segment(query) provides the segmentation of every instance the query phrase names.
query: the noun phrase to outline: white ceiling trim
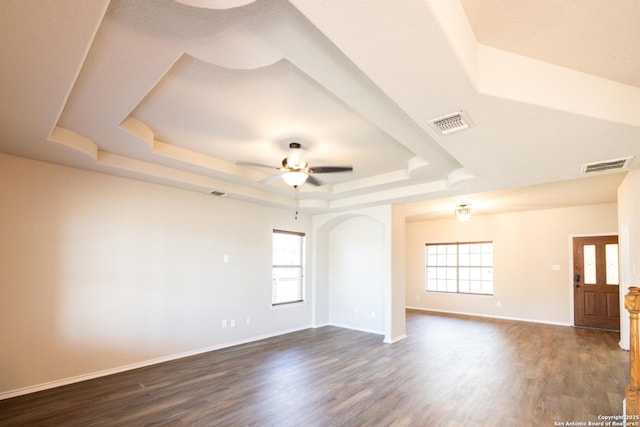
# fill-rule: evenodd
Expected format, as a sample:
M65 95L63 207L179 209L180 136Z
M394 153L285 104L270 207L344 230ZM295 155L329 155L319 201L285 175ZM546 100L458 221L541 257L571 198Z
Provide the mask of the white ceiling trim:
M604 120L640 127L640 88L580 72L490 47L478 45L479 65L478 91L483 94L573 113Z
M300 198L334 199L355 195L361 200L382 200L386 191L375 190L399 184L414 186L414 171L435 162L442 170L460 168L443 150L433 150L434 144L426 144L427 134L417 127L376 88L309 27L300 26L300 20L279 2L269 4L277 13L269 12L276 19L274 25L266 25L255 17L240 20L247 30L234 26L224 31L224 37L212 39L187 48L172 44L157 46L159 50L154 63L119 62L109 62L121 52L143 51L148 40L129 30L121 36L107 38L104 33L98 35L96 44L102 51L111 52L109 57L90 55L85 67L92 73L80 75L59 122L49 139L84 152L99 163L97 152L110 153L117 157L103 156L99 158L120 159L109 164L102 162L101 166L114 168L157 178L160 172L148 162L157 162L159 168L168 172L171 180L202 187L210 179L207 175L239 184L232 190L215 181L210 184L231 194L250 198L255 196L255 183L268 181L269 175L165 141L157 140L152 127L126 113L124 121L117 123L124 111L134 112L149 93L155 90L181 59L188 55L216 66L243 70L262 69L283 60L287 61L338 99L414 154L413 158L428 158L417 162L411 159L406 169L374 175L338 184L305 189L299 193ZM95 112L96 107L109 111L109 116L103 115L102 123L111 123L112 129L105 129L113 137L97 141L91 135L99 135L100 130L82 118ZM127 147L136 141L145 141L146 149L139 153L146 152L153 157L142 155L125 162ZM238 55L227 55L231 51L242 48L250 53L244 63L228 62L229 57L236 59ZM143 73L137 72L138 78L130 80L138 68L163 70L161 75L147 72L147 82L142 83ZM136 90L106 84L105 78L129 84L136 79ZM286 193L287 187L278 182L262 193ZM116 3L115 16L127 14L128 3ZM112 33L119 25L107 19L103 30ZM174 172L184 168L193 169L183 174ZM195 179L198 167L203 175L201 179ZM136 138L125 138L122 129ZM141 87L147 87L146 93L139 92ZM272 48L264 49L265 41ZM122 102L124 93L129 102ZM374 192L368 196L364 195L364 191Z
M214 9L229 9L244 6L254 2L256 0L175 0L175 1L194 7Z
M598 14L579 1L575 15L558 14L552 0L541 0L534 9L504 0L405 0L397 3L386 0L276 0L256 2L245 0L118 0L100 2L41 0L37 9L25 1L0 2L0 27L4 34L2 74L10 84L0 85L0 96L9 101L0 106L1 152L205 192L224 190L232 198L294 209L297 202L311 213L383 203L399 203L572 179L579 176L581 165L613 158L632 157L631 169L640 167L640 87L615 82L614 77L640 75L631 53L639 38L632 19L597 22ZM323 186L304 185L297 192L273 177L291 141L301 142L310 165L355 165L353 174L329 174ZM274 85L261 118L260 110L224 115L252 95L220 82L224 95L211 100L212 83L221 77L245 75L264 82L283 73L295 74L296 81L309 84L296 86L285 79ZM430 119L463 110L476 125L470 130L446 136L437 135L428 125ZM611 47L612 60L602 67L596 58L584 59L590 48L576 33L591 41L585 22L606 33L596 52L602 55L602 45ZM569 38L547 47L540 40L551 40L537 22L515 29L509 17L525 20L532 13L540 18L555 36ZM638 6L613 2L599 11L610 19L637 13ZM552 58L565 51L569 68L532 58ZM265 169L235 165L237 159L268 165ZM544 32L534 43L526 44L527 31ZM606 71L610 64L630 64L632 69ZM187 106L201 109L188 109L192 122L177 114ZM626 34L632 32L622 45L606 44ZM158 94L159 103L144 103ZM479 43L475 34L481 34L486 43ZM505 24L496 29L496 18Z

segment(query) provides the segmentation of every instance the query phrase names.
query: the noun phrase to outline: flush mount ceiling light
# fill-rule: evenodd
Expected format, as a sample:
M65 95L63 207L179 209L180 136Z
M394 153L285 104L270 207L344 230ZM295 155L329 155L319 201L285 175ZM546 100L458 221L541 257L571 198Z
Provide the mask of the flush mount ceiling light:
M471 210L468 205L464 204L462 204L457 206L454 212L455 212L455 219L458 221L469 221L471 218Z

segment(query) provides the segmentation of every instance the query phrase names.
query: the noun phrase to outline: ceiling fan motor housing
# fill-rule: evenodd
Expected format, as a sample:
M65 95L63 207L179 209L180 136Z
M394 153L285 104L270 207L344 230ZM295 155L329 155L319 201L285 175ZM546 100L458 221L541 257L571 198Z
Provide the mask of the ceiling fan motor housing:
M282 160L282 164L283 168L289 171L306 171L307 169L308 163L300 158L297 152L297 150L301 149L301 144L294 142L289 144L290 151L291 149L290 155Z

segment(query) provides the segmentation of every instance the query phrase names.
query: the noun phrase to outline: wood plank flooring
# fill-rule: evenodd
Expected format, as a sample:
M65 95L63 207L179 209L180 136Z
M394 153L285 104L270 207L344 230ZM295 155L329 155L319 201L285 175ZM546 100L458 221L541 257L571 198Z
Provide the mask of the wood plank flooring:
M460 316L410 311L407 315L407 339L394 344L383 344L382 336L332 327L311 329L28 395L0 401L0 426L419 426L552 426L569 421L598 421L598 415L620 415L628 376L628 353L618 348L619 334L614 332Z

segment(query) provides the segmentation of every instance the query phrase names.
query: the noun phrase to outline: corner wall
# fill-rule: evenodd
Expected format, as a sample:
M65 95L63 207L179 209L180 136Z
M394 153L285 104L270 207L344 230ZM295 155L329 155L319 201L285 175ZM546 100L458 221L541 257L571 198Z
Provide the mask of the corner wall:
M305 304L277 309L271 307L271 261L272 228L298 231L307 233L307 276L312 277L310 218L302 214L295 221L293 213L213 196L0 154L0 334L2 341L0 355L0 399L103 374L304 328L311 327L312 294L307 283ZM223 319L228 320L228 327L222 328Z
M371 208L313 216L313 222L315 247L314 268L318 273L315 277L313 288L316 304L314 308L314 326L329 324L376 333L384 334L386 343L391 343L405 337L404 278L404 212L401 207L379 206Z
M386 265L384 245L384 225L369 217L363 216L356 216L345 220L336 225L329 234L329 317L332 325L345 327L384 335L385 327L385 273Z
M620 346L624 349L629 350L630 342L629 312L624 308L624 297L628 292L628 288L632 286L640 287L640 171L633 170L628 172L624 180L618 189L618 218L620 230L620 262L622 267L621 272L620 301L621 311L621 335Z
M475 216L470 222L458 222L452 219L407 223L407 286L406 305L411 308L506 318L565 325L573 325L573 295L571 237L578 235L617 233L617 205L613 203L597 205L521 212L508 214ZM479 241L492 240L494 244L494 296L453 294L425 292L425 243L434 243Z

